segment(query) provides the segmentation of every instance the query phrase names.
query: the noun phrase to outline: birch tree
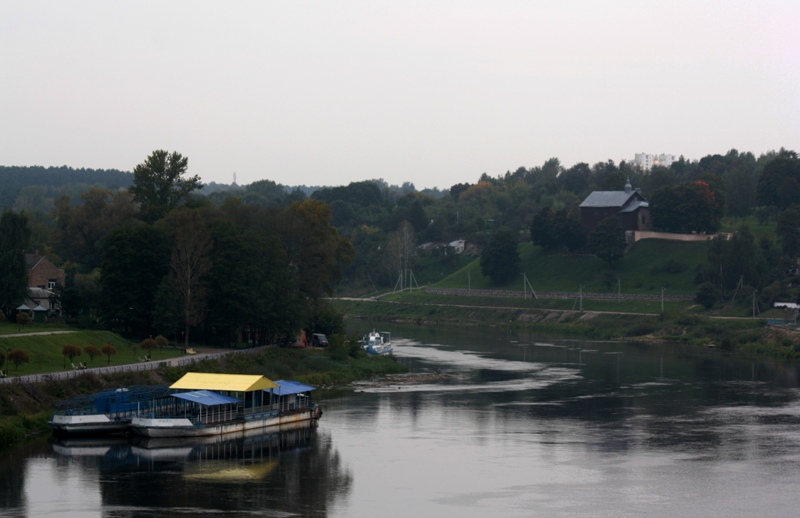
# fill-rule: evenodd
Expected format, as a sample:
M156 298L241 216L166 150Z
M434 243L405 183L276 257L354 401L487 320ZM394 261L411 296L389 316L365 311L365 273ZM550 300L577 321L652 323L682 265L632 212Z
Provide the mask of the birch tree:
M200 214L196 211L181 211L174 214L175 232L175 244L172 251L170 263L171 273L170 282L179 299L182 310L182 316L185 328L184 345L188 348L190 327L199 325L205 316L206 308L206 277L212 266L209 256L213 244L211 233L202 220Z

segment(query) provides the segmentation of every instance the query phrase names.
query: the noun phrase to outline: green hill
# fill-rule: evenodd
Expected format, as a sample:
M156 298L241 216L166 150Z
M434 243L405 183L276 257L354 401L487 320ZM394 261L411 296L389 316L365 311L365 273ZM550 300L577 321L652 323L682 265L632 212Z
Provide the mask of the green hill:
M78 330L68 333L43 335L29 334L25 336L8 336L9 331L16 331L16 326L3 323L0 327L0 347L3 351L20 349L28 353L30 362L20 365L18 369L12 364L8 365L9 375L14 376L60 371L66 366L71 369L70 361L61 354L64 344L78 345L82 350L90 343L100 349L104 344L110 344L117 349L117 353L111 356L110 361L104 356L95 358L92 362L87 354L73 358L73 362L85 362L88 366L96 367L134 363L146 353L133 348L132 342L110 331L98 331ZM161 359L181 355L181 349L155 349L153 353L153 359ZM3 368L3 356L0 354L0 369ZM38 330L32 327L31 331Z
M522 271L536 291L560 291L577 292L581 284L587 292L599 292L616 291L619 276L622 293L657 293L663 285L670 294L694 294L697 288L694 282L697 264L707 264L706 243L690 243L649 239L636 243L620 262L616 272L611 273L603 261L591 255L548 254L539 247L526 242L520 245L520 278L503 286L493 285L489 279L480 274L480 260L476 259L460 270L432 285L433 287L454 288L466 288L469 282L473 289L508 289L522 291Z

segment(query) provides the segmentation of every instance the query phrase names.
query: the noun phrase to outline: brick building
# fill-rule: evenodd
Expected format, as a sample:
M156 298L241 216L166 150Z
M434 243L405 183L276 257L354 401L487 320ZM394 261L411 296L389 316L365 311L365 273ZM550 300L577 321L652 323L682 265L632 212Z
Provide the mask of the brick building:
M64 270L57 268L49 259L39 254L38 250L33 254L25 254L26 262L28 269L28 276L29 296L30 302L40 305L49 310L50 313L60 314L60 308L56 302L52 299L56 285L65 286L65 280L66 276Z
M623 191L594 191L581 203L580 207L582 224L589 234L599 222L609 217L617 217L624 231L637 230L652 230L652 224L649 212L649 205L638 189L633 190L629 181Z

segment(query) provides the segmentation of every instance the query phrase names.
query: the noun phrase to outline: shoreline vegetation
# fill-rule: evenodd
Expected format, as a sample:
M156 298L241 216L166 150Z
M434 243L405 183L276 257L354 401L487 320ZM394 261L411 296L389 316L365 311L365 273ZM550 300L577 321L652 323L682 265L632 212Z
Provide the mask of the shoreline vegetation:
M95 393L107 388L166 383L172 383L189 371L222 373L261 374L271 379L292 379L322 388L332 388L391 374L407 373L407 367L396 362L393 356L367 356L355 339L338 336L331 339L331 344L326 350L285 348L274 347L251 354L228 355L220 359L204 360L180 367L161 366L157 370L99 375L89 373L67 380L25 384L12 383L0 385L0 449L50 432L48 422L57 403L79 395Z
M385 296L380 301L341 299L332 301L336 309L351 318L423 325L505 326L573 337L610 340L614 339L647 343L672 344L711 348L729 353L752 357L767 357L787 361L797 361L800 357L800 333L769 326L765 318L712 317L687 313L684 302L665 303L665 312L660 314L660 303L641 304L637 313L634 307L622 304L617 312L610 309L614 303L610 302L600 310L572 310L572 301L474 298L437 296L424 293Z

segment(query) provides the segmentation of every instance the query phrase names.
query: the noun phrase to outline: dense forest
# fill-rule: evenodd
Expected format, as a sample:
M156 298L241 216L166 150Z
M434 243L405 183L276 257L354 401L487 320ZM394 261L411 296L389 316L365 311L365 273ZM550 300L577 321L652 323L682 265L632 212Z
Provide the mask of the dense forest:
M380 179L329 187L284 186L267 179L243 186L201 183L199 177L188 177L187 160L179 154L156 151L130 173L56 168L0 168L5 224L10 228L24 226L16 242L3 244L9 249L40 250L68 272L68 282L60 295L65 314L88 325L100 325L128 333L192 336L223 344L246 337L261 342L305 328L334 330L341 323L323 301L342 280L350 291L375 292L392 287L400 271L412 267L422 254L419 245L465 240L471 253L485 255L487 264L502 263L514 242L529 241L555 253L593 253L613 266L621 253L620 230L609 222L588 235L579 222L578 205L592 190L620 191L629 181L649 202L655 228L675 232L715 232L722 226L734 226L750 217L773 230L756 235L743 226L729 239L720 238L709 244L709 266L697 272L698 296L712 303L727 289L744 284L771 296L793 296L800 242L800 160L795 152L784 150L756 155L732 150L723 155L710 155L693 162L682 157L670 166L643 171L624 162L578 163L566 169L555 157L540 166L522 167L495 177L483 173L475 183L458 183L445 190L417 191L411 183L393 187ZM427 246L425 254L444 264L453 262L455 251L449 246ZM13 297L4 297L4 308L11 307Z

